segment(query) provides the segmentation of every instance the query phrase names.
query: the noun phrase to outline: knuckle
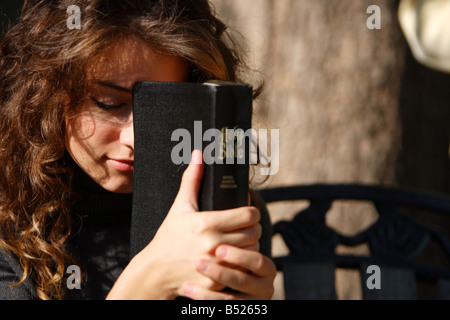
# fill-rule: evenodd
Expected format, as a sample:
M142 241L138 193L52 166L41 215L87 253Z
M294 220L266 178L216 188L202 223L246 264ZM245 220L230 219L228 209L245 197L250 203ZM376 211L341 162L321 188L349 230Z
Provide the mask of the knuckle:
M266 257L261 254L256 258L255 263L255 269L261 271L265 269L267 264L267 262Z
M257 243L261 237L262 233L260 225L259 224L255 226L249 229L248 228L247 234L248 240L252 245Z
M204 233L205 233L213 229L214 227L214 225L212 217L210 215L198 213L197 229L197 233L201 234Z
M217 268L216 272L215 270L215 274L214 276L217 281L222 282L225 278L226 275L223 269L224 268Z
M260 246L259 242L256 242L255 244L242 248L249 251L259 252L260 248Z
M218 237L213 234L208 234L210 235L206 236L203 242L204 246L204 251L208 253L212 253L215 251L219 244L219 241Z
M267 286L266 287L264 290L264 298L267 299L271 299L273 296L275 292L275 290L273 284L271 284Z
M258 223L255 229L255 234L256 240L257 240L261 239L262 235L262 226L259 224Z
M238 277L238 286L241 288L245 288L249 286L249 276L246 274L244 274Z
M248 224L258 223L260 219L260 213L258 209L253 207L248 207L247 209L246 207L242 217L245 223Z
M219 291L223 290L223 286L216 282L208 278L205 278L203 286L205 288L209 291Z

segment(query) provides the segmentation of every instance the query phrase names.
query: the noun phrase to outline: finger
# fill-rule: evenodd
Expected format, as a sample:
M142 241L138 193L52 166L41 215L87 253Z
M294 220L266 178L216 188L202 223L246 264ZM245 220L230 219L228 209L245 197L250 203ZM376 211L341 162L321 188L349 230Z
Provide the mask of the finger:
M261 299L270 299L273 294L273 281L272 277L268 277L262 278L238 269L229 267L207 260L201 260L196 266L196 270L200 273L210 278L211 280L221 284L228 288L232 289L245 296Z
M193 150L191 158L191 162L188 167L184 172L178 193L174 203L180 205L189 205L197 211L199 211L198 202L198 196L200 188L204 170L203 163L203 157L202 152L198 150Z
M216 250L215 255L219 260L224 262L230 265L233 265L242 269L245 269L251 272L256 276L263 277L273 275L277 272L274 264L272 260L258 252L253 251L249 251L239 248L229 246L225 245L220 245Z
M197 273L197 277L201 277L202 278L193 279L189 280L189 284L196 287L201 288L206 291L210 291L217 292L223 291L226 287L221 284L215 282L211 280L211 279ZM186 296L186 292L184 290L184 286L181 286L181 287L177 289L177 295L180 296Z
M250 300L250 298L244 294L228 292L220 292L208 290L192 283L185 283L182 287L184 297L194 300L209 301L215 301L226 300L230 301L243 300Z
M244 247L242 247L243 250L250 251L254 251L259 252L260 250L260 245L259 240L255 245Z
M254 207L244 207L240 208L222 211L204 212L208 227L212 229L226 233L228 232L232 232L251 227L259 224L260 219L261 215L259 210Z
M224 244L240 248L253 247L257 245L262 235L262 228L260 224L258 224L252 227L239 230L234 232L224 233L220 238L220 244Z

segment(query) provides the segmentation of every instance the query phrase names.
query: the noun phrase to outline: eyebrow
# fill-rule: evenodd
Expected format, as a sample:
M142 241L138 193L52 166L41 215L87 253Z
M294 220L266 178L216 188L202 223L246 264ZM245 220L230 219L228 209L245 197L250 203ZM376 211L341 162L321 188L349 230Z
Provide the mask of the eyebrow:
M95 84L96 83L102 86L114 89L118 91L124 92L127 93L132 93L132 90L118 85L113 83L109 81L95 80Z

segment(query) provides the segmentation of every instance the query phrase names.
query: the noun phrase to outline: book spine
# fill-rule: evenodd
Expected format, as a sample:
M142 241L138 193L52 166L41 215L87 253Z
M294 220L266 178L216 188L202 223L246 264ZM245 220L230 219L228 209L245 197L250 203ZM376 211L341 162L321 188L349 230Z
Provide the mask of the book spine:
M212 123L216 130L221 133L216 145L218 154L214 163L207 168L207 174L205 177L205 186L209 186L203 190L202 198L211 199L208 204L208 208L201 208L208 210L223 210L241 207L248 205L249 180L249 156L250 140L245 138L245 134L251 129L252 113L252 89L248 86L218 86L210 88L214 93L214 110L211 114L213 115Z

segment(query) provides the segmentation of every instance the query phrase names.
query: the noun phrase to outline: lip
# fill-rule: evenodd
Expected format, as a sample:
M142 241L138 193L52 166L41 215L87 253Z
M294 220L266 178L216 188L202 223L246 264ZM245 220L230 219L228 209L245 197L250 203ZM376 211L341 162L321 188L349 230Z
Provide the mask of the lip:
M106 161L113 167L118 170L124 172L130 172L134 171L134 160L114 159L108 158Z

